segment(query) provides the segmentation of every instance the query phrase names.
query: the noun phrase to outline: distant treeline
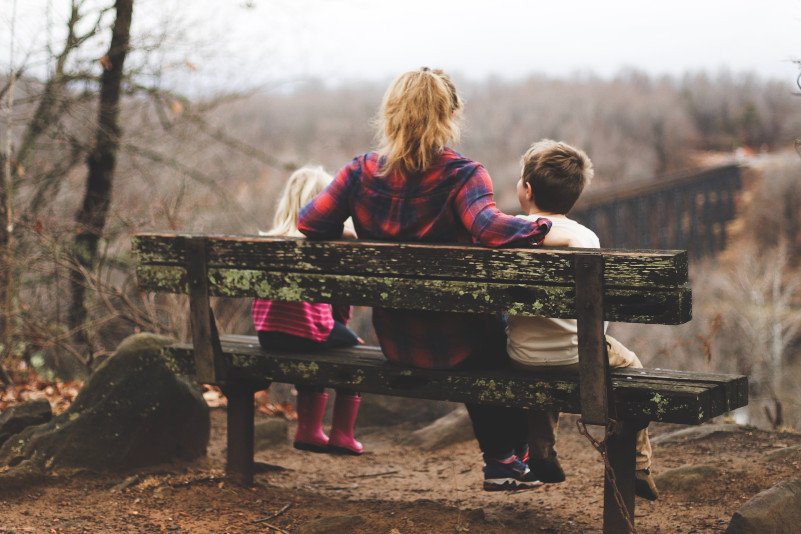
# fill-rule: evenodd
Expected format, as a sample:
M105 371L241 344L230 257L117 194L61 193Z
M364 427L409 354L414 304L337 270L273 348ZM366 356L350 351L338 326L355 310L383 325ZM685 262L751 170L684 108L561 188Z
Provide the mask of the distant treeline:
M467 101L461 151L486 164L498 185L500 200L512 201L511 192L499 189L517 177L519 156L532 141L545 137L563 140L584 148L594 161L598 183L640 179L695 165L700 151L730 151L739 147L768 148L790 144L801 131L801 104L795 96L793 82L766 81L752 75L724 72L714 75L699 73L679 77L652 77L633 70L611 79L588 77L558 79L536 76L520 81L492 81L457 84ZM332 89L312 81L287 94L260 94L218 110L216 118L234 134L246 137L248 142L295 163L319 162L334 171L353 156L374 146L372 123L386 83L353 85Z

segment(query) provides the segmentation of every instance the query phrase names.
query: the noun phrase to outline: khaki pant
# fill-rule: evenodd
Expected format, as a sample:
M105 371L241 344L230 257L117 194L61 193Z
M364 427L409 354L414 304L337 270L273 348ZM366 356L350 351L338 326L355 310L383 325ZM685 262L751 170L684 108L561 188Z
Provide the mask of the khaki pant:
M530 411L528 421L528 440L531 457L537 459L548 458L555 450L556 438L559 416L559 412L549 411ZM636 355L611 336L606 335L606 340L610 368L643 368L642 364ZM636 470L649 468L651 464L652 451L646 428L636 434ZM579 368L578 364L554 366L533 366L514 363L517 367L527 369L535 369L539 372L550 373L579 373Z

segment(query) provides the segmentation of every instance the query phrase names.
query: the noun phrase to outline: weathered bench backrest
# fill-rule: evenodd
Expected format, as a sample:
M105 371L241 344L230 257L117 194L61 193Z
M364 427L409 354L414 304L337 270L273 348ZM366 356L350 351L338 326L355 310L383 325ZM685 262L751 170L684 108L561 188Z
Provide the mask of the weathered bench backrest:
M688 285L687 258L685 251L626 251L575 249L490 249L476 246L411 244L349 241L312 241L300 239L245 236L194 237L186 235L141 234L134 237L134 249L138 255L137 274L140 286L147 290L188 293L188 266L206 260L210 295L216 296L260 297L278 300L328 302L405 309L475 312L503 312L513 315L577 318L575 260L583 255L603 256L603 283L604 319L612 321L659 324L681 324L691 319L691 292Z
M502 312L512 315L578 318L578 335L583 420L601 425L607 421L611 386L603 329L603 320L644 323L675 324L686 322L691 318L691 293L688 285L687 258L684 251L620 251L581 249L490 249L473 246L313 240L243 236L199 236L168 234L142 234L134 237L139 284L143 289L190 294L194 349L199 378L206 381L218 380L227 372L208 296L259 297L276 300L342 303L400 309L469 312L477 313Z

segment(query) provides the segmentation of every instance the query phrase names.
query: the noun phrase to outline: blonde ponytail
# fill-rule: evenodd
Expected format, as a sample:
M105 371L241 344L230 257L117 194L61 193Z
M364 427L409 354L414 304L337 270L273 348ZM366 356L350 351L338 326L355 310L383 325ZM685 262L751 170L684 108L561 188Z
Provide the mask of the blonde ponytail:
M381 173L387 175L396 171L406 174L420 173L427 169L449 141L457 142L459 137L458 117L462 107L462 102L449 76L440 70L424 68L402 74L391 84L383 99L379 119L382 135L379 152L385 159Z

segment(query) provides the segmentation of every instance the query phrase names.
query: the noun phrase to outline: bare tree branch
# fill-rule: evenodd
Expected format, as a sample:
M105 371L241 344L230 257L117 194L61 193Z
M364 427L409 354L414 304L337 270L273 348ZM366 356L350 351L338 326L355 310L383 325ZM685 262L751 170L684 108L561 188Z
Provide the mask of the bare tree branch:
M295 163L287 162L283 162L261 150L246 143L227 134L222 127L213 128L202 116L194 114L189 114L188 119L197 126L204 133L214 140L228 147L278 170L287 171L292 171L300 167Z
M179 173L207 187L214 192L227 204L231 205L233 209L232 213L241 219L241 208L235 200L231 198L227 191L213 178L193 167L183 164L175 159L151 149L129 143L124 143L122 147L127 152L139 156L173 169Z

